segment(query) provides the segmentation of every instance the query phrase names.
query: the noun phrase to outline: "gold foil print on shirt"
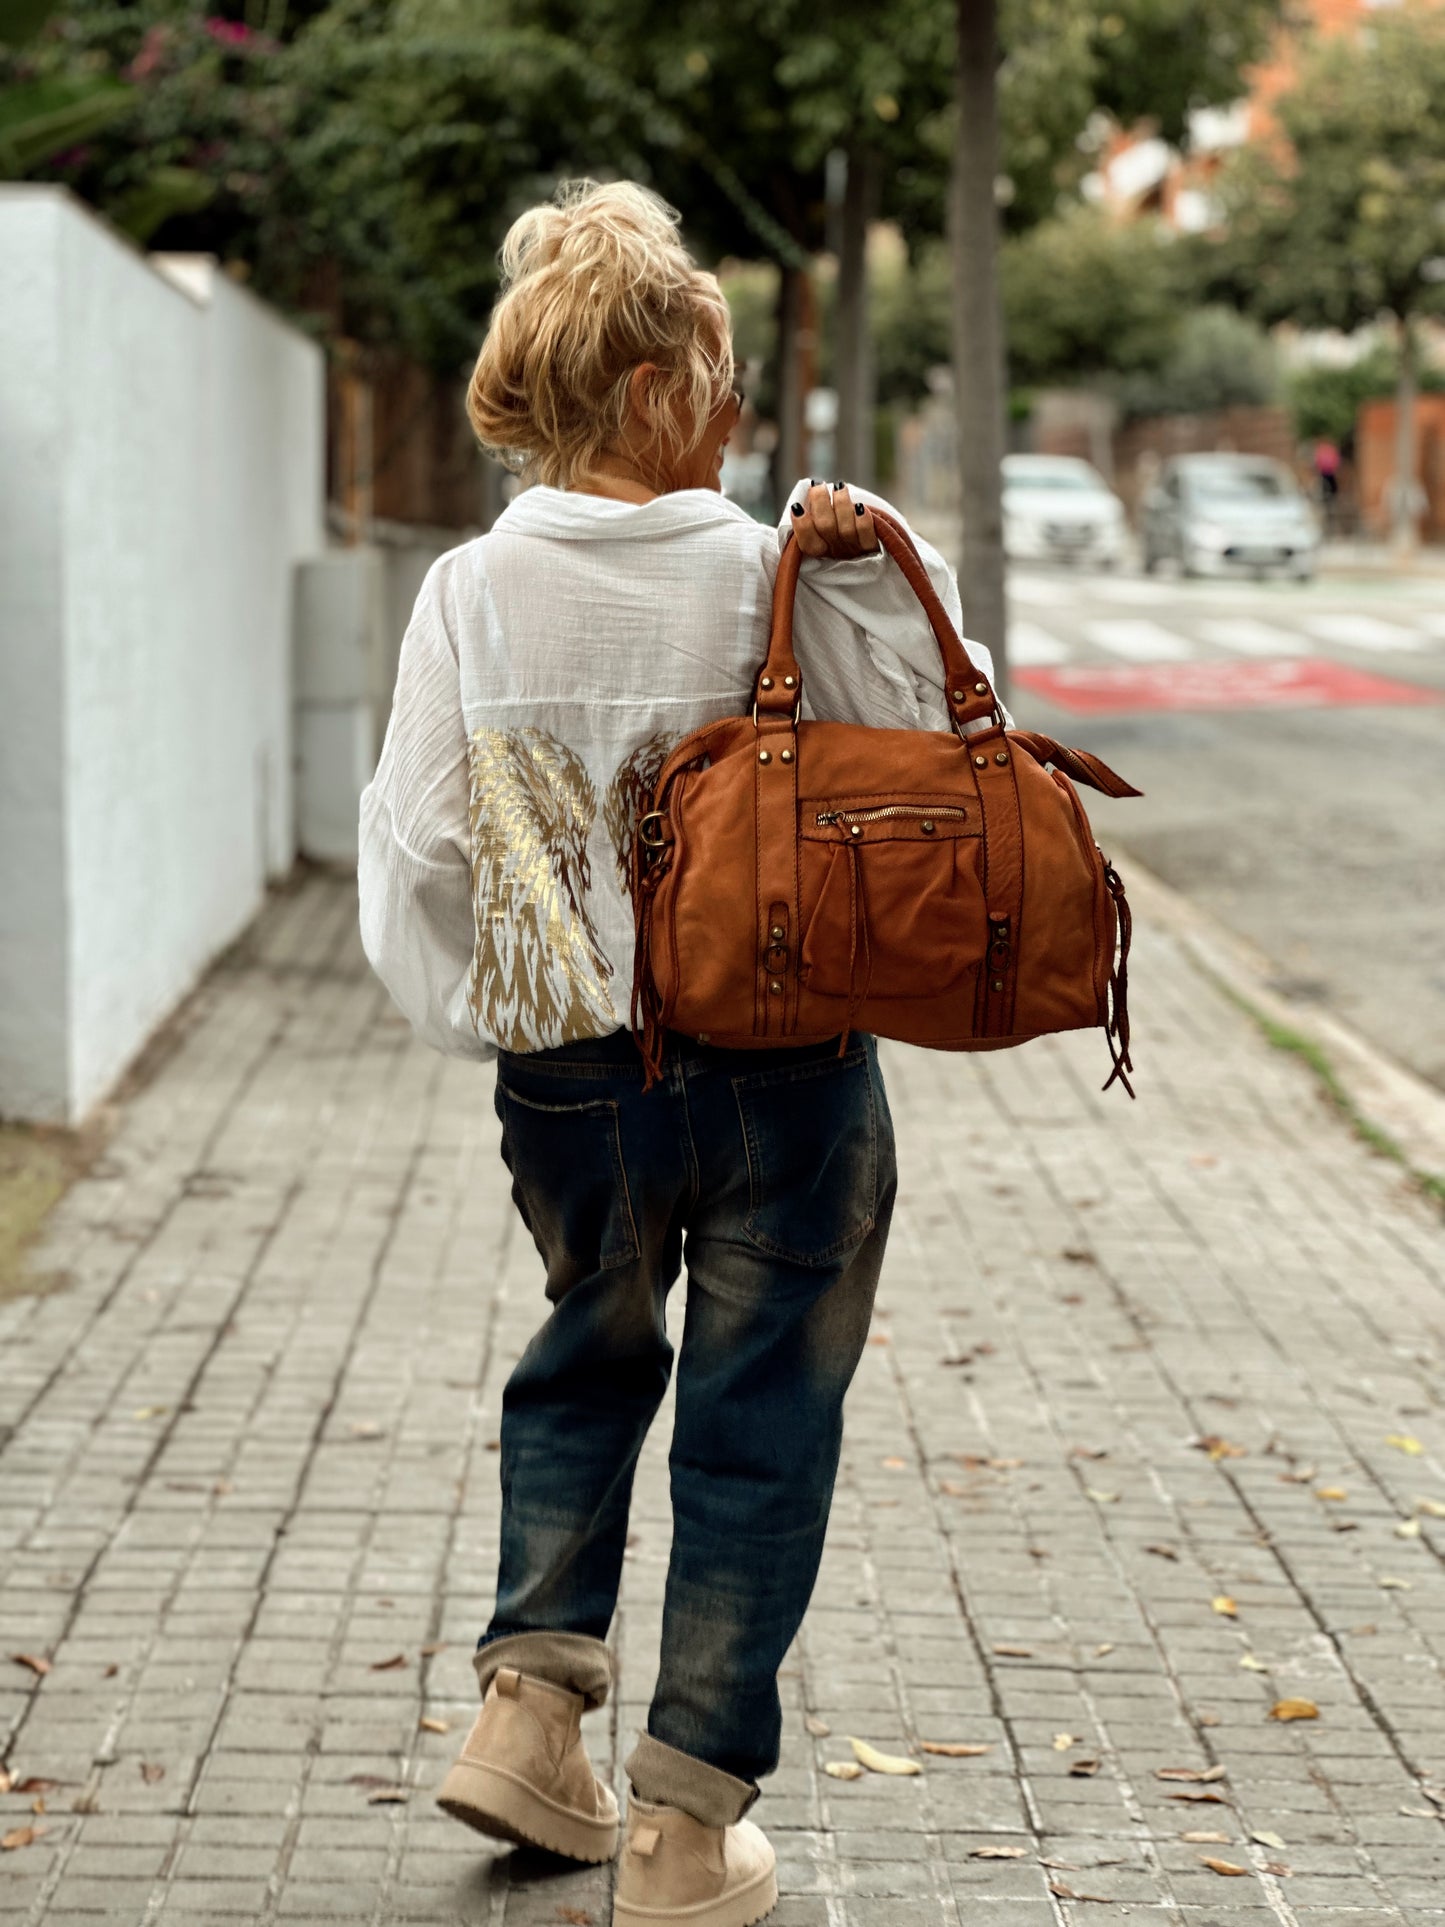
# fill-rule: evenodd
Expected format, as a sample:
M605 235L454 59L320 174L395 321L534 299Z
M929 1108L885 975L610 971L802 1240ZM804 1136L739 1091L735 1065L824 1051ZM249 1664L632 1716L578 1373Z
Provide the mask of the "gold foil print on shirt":
M545 730L531 727L510 730L479 728L469 737L469 818L476 942L467 998L475 1026L505 1049L538 1049L608 1033L618 1024L607 987L613 973L585 907L591 876L587 844L597 812L596 791L579 757Z
M618 768L608 788L603 807L604 824L614 849L618 876L625 896L630 900L633 892L632 859L638 824L643 813L651 806L659 777L669 754L681 737L669 732L656 732L636 747Z

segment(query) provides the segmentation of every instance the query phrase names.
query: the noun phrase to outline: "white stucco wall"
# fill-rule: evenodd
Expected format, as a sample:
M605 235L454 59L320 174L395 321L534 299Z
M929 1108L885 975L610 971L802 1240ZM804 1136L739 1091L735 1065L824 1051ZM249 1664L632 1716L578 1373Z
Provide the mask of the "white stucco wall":
M290 637L293 564L324 547L324 381L321 351L202 259L150 264L59 189L0 189L0 767L0 1113L75 1120L92 1106L210 961L255 913L268 875L285 871L294 857Z

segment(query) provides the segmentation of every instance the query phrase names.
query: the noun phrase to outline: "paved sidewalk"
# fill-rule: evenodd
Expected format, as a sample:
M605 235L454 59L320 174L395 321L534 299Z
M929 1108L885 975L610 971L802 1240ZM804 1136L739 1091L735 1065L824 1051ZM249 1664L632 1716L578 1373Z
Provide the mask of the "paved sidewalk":
M1333 1118L1298 1062L1271 1049L1154 924L1136 943L1138 1104L1096 1094L1107 1062L1097 1036L974 1059L887 1052L905 1180L874 1336L858 1380L823 1580L787 1674L785 1760L758 1812L778 1845L785 1893L775 1927L1025 1927L1112 1922L1445 1924L1445 1418L1445 1242L1439 1216ZM189 1007L171 1055L126 1105L104 1161L67 1197L37 1262L66 1281L0 1309L0 1753L15 1784L0 1801L0 1861L0 1922L65 1927L360 1922L607 1927L609 1874L486 1849L429 1799L472 1714L471 1647L491 1601L500 1387L543 1308L537 1260L509 1209L485 1074L417 1047L363 966L349 885L316 879L280 899ZM667 1547L664 1437L646 1455L618 1625L621 1693L592 1723L599 1759L620 1759L648 1699ZM920 1762L921 1777L829 1778L852 1734ZM1268 1718L1282 1699L1314 1701L1317 1719ZM988 1747L972 1758L920 1752L923 1741Z

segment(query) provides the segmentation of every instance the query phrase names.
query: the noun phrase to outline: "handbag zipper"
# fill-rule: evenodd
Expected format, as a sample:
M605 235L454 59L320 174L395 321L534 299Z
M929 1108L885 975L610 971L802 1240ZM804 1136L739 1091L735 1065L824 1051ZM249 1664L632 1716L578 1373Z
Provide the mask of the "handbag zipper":
M930 821L940 818L964 818L967 813L964 807L945 805L937 806L891 805L861 811L833 810L818 812L815 821L821 827L841 823L865 823L889 818L916 817Z

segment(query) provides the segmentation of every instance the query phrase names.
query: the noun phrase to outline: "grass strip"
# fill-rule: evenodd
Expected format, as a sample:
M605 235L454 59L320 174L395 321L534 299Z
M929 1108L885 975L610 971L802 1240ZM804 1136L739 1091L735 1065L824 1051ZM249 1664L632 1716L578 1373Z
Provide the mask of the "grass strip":
M1376 1153L1398 1164L1418 1191L1445 1212L1445 1175L1426 1171L1412 1164L1400 1144L1359 1109L1322 1046L1301 1032L1274 1019L1211 970L1208 974L1224 996L1251 1020L1272 1047L1295 1056L1309 1068L1331 1106L1348 1125L1356 1137Z

